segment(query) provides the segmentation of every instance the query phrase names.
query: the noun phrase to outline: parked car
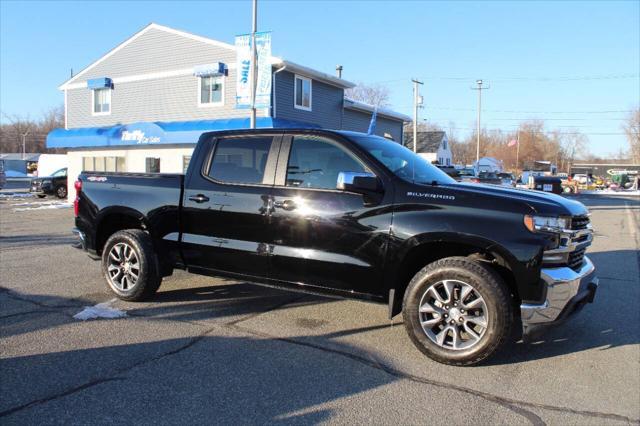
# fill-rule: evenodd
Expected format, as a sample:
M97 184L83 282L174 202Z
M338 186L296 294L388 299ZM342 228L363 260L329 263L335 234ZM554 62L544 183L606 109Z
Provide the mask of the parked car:
M0 161L0 189L4 188L4 187L6 184L6 174L4 170L4 162Z
M590 183L590 179L588 175L586 174L576 174L573 176L573 180L580 184L585 185Z
M501 181L501 185L509 187L511 187L515 186L516 182L515 183L515 178L512 173L498 173L498 177Z
M556 194L561 194L563 191L563 187L561 178L556 176L534 176L533 179L533 189L540 191L548 192Z
M436 165L436 167L437 167L451 177L457 181L461 181L459 170L452 166Z
M123 300L137 301L152 297L165 277L178 269L308 292L362 299L387 304L390 318L402 312L405 329L418 349L440 363L471 366L491 356L511 335L512 327L521 325L524 338L529 340L547 327L559 323L584 304L593 300L598 284L591 261L584 255L593 238L587 210L581 203L550 194L520 191L497 186L459 183L405 147L377 136L345 131L263 129L205 133L198 142L185 175L83 172L76 183L75 224L80 246L101 262L108 289Z
M459 177L459 181L464 182L474 182L474 180L477 184L477 176L476 178L475 172L473 168L465 168L463 169L459 169L458 171Z
M478 176L477 177L477 183L500 185L502 184L502 180L498 175L497 173L493 172L480 172Z
M67 168L62 168L53 173L51 176L41 177L35 178L31 180L30 191L38 196L38 197L43 198L47 195L54 195L61 199L66 198L68 193L67 188Z

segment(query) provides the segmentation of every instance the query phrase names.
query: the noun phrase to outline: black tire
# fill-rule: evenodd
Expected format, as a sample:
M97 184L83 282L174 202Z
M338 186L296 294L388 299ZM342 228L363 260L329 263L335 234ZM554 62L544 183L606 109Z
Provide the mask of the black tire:
M67 189L65 185L61 185L57 187L56 186L55 192L56 196L61 199L67 198Z
M107 284L108 289L112 292L120 299L128 301L140 301L149 299L154 295L160 286L162 279L159 266L158 258L155 252L151 238L146 232L138 229L128 229L114 233L107 241L104 247L102 255L102 268ZM124 290L116 287L113 283L108 272L110 253L113 247L120 243L124 243L133 249L137 257L139 266L137 281L131 287Z
M483 264L464 257L449 257L437 261L428 265L418 272L409 283L404 296L403 305L403 318L406 329L412 341L419 350L432 359L443 364L459 366L465 366L477 364L494 354L505 342L509 338L514 317L512 303L509 289L498 274ZM429 287L443 280L454 280L461 281L472 287L485 301L488 314L487 324L484 333L474 345L466 349L456 350L441 346L428 337L420 322L419 306L423 296Z

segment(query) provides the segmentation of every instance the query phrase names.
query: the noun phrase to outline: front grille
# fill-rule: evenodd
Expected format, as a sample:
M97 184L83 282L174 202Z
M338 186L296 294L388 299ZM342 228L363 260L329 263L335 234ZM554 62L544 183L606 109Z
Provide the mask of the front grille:
M572 269L577 271L581 268L583 261L583 260L587 247L583 247L585 248L578 249L570 253L568 260L568 266Z
M572 218L571 225L571 229L574 230L580 230L585 229L589 226L590 220L588 216L584 215L585 216L576 216Z

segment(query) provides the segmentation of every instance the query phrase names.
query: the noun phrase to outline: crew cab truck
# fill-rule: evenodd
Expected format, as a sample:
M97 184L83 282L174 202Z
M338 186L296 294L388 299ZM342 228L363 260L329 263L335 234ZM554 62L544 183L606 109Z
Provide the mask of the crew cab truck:
M199 140L185 175L83 172L76 183L76 230L83 248L101 262L108 287L120 299L135 301L152 297L164 278L177 268L200 274L230 277L249 282L377 302L387 304L390 318L401 313L406 331L417 348L436 361L456 365L473 365L492 355L511 335L512 327L521 325L524 338L531 338L548 326L559 322L594 298L598 283L592 262L584 255L593 238L587 210L582 204L552 194L457 182L400 144L376 136L344 131L273 129L204 133Z

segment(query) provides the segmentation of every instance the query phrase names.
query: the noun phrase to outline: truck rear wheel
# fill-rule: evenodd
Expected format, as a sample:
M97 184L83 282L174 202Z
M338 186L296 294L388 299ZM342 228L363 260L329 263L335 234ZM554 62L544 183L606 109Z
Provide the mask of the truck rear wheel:
M452 365L463 366L477 364L495 353L510 335L511 326L513 321L513 311L508 288L499 275L486 266L465 257L451 257L442 259L428 265L418 272L410 282L405 293L403 303L403 318L406 329L411 339L418 349L437 362Z
M107 283L108 288L120 299L130 301L139 301L147 299L154 295L161 283L158 260L150 236L142 230L136 229L129 229L116 232L106 242L102 255L102 267Z

